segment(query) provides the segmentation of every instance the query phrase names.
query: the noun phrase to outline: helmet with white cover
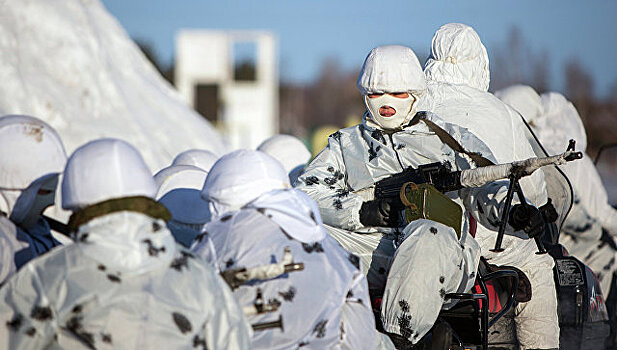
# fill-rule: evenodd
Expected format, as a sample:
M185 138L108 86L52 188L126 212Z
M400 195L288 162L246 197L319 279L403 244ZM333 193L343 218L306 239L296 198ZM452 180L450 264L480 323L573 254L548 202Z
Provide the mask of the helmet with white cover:
M535 123L537 119L541 117L543 113L541 98L539 94L531 87L527 85L517 84L497 91L493 94L502 101L512 107L521 114L526 121L531 125Z
M378 128L389 130L398 129L409 122L415 114L419 100L426 90L425 78L418 60L413 50L407 47L398 45L387 45L374 48L366 58L357 81L357 87L364 96L364 100L370 115L371 121L375 123ZM383 115L379 112L384 106L395 110L394 115ZM407 93L408 97L402 98L387 95L391 93ZM373 98L368 97L373 94L382 94L381 96Z
M66 154L61 139L53 128L44 122L34 117L22 115L8 115L0 118L0 210L9 216L11 220L19 224L31 217L38 217L46 207L53 204L58 177L62 171L66 162Z
M273 190L290 188L289 178L282 166L278 161L263 152L251 150L237 150L222 157L216 162L208 174L201 193L202 197L210 203L210 211L213 217L218 217L226 212L240 209L263 194Z
M203 224L209 221L210 215L207 202L201 198L201 190L203 187L207 176L207 172L200 168L188 165L179 165L175 166L171 166L160 171L153 177L158 186L158 190L156 196L156 200L167 208L172 215L172 220L187 224Z
M303 142L295 136L280 134L271 137L262 142L256 149L271 156L280 162L283 166L286 172L289 174L290 182L293 183L299 174L304 168L311 157L311 154Z
M196 149L189 149L191 150L184 151L178 154L174 159L171 165L189 165L197 167L202 169L207 172L209 171L218 158L215 154L210 151L206 150Z
M123 140L108 138L91 141L80 147L71 155L67 163L62 184L62 208L75 211L82 208L111 199L138 196L154 198L156 191L156 186L149 169L138 151L132 146Z
M432 40L431 53L425 64L424 72L428 80L453 84L466 85L484 91L488 91L490 80L489 58L487 52L478 35L472 27L459 23L450 23L444 25L437 30Z

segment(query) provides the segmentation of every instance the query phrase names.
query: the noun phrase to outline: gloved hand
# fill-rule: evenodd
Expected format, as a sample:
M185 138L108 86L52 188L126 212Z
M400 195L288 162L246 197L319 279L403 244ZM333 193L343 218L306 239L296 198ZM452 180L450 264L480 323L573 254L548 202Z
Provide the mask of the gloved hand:
M360 222L365 226L397 227L398 227L398 223L399 213L404 207L399 198L385 198L369 201L363 203L359 212L360 216Z
M552 204L552 201L549 197L547 203L543 205L538 208L542 214L543 218L544 218L545 222L552 223L556 221L559 217L559 216L555 208Z
M515 230L524 230L530 238L538 237L542 235L545 226L545 222L542 214L539 209L531 205L516 204L510 210L508 223Z

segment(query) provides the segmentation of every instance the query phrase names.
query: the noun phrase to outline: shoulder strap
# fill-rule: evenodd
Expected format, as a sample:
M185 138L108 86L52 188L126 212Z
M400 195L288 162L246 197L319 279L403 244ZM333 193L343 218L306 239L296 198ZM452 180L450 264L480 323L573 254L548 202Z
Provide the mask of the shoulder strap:
M468 151L449 134L444 130L432 121L428 119L424 114L420 118L439 138L441 141L457 152L466 154L475 162L478 167L482 167L490 165L494 165L494 163L488 159L482 156L480 153Z

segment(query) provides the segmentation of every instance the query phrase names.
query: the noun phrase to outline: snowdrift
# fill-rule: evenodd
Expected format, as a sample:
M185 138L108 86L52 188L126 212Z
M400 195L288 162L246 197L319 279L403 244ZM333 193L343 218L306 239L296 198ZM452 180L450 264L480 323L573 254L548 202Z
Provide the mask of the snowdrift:
M153 172L169 164L177 153L192 148L201 148L222 155L228 148L211 125L182 101L171 85L162 78L123 29L98 0L0 0L0 114L28 114L42 119L54 127L61 136L69 154L76 148L86 142L101 137L114 137L126 140L138 148Z

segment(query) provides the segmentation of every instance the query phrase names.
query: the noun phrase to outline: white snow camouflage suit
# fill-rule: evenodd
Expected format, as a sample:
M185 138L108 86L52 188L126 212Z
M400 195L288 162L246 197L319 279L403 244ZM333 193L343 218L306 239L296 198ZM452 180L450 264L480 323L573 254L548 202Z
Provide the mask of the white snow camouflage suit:
M425 109L433 112L446 121L464 127L485 142L499 163L505 163L535 157L534 149L528 140L526 128L517 112L488 92L490 76L488 55L476 32L471 27L457 23L451 23L443 26L437 31L432 41L431 54L426 63L424 72L427 78L428 94L423 100ZM494 247L496 236L496 227L482 222L478 209L471 205L473 217L480 219L475 237L482 249L482 254L491 264L515 266L526 274L532 285L532 299L526 303L519 303L516 308L514 320L518 339L522 348L557 348L559 343L559 329L557 311L557 298L552 269L555 261L547 254L538 256L536 243L523 232L505 235L502 246L505 252L496 253L489 251ZM539 208L547 202L546 185L542 169L519 181L528 202ZM553 154L565 152L565 144L559 151Z

